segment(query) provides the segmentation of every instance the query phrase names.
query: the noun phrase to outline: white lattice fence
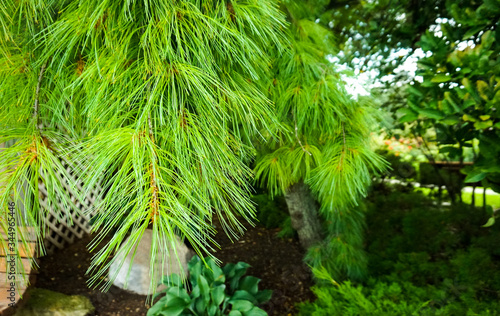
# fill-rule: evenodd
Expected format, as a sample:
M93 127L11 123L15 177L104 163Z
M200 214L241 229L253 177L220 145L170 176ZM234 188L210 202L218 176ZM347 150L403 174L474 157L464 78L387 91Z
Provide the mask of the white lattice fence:
M57 248L62 249L68 244L72 244L76 239L80 239L86 234L90 233L90 227L89 223L90 219L86 215L93 205L99 199L102 190L100 186L95 186L81 202L76 196L77 196L71 187L64 179L63 175L59 173L58 177L74 205L66 212L63 208L68 207L59 202L51 205L59 210L50 209L46 199L48 194L45 186L41 180L39 181L40 201L41 207L49 211L45 219L45 223L48 228L45 238L45 245L46 251L49 255ZM61 158L61 164L66 168L67 174L71 178L69 179L76 187L76 189L82 191L82 183L78 181L73 168L68 162Z

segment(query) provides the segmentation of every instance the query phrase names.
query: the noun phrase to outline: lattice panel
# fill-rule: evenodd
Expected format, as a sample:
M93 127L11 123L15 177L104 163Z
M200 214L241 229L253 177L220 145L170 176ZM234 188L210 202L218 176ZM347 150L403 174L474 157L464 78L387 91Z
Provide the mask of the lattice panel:
M53 206L58 208L58 210L49 209L47 202L47 189L41 180L39 181L40 203L41 207L49 212L45 219L45 223L48 229L45 238L45 248L47 253L50 254L56 249L62 249L68 244L72 244L75 240L75 238L80 239L86 234L90 233L89 219L86 215L96 201L100 198L100 194L102 190L100 186L94 187L85 198L84 201L79 201L70 185L65 182L63 174L58 174L58 179L63 185L66 192L75 206L65 212L64 206L59 199ZM68 162L60 157L61 164L66 168L67 174L72 182L76 187L76 189L82 191L82 183L78 181L73 168ZM60 214L58 219L57 214Z

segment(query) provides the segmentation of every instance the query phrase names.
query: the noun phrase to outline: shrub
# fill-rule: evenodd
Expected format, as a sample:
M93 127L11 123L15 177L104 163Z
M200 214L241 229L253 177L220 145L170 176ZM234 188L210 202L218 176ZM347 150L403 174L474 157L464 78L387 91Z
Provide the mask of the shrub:
M339 284L332 280L327 283L320 283L312 289L318 298L315 302L300 304L300 315L497 315L500 308L500 267L498 242L500 234L500 225L481 227L491 214L482 209L460 204L449 207L442 207L429 197L417 192L402 192L387 185L382 192L376 191L367 199L367 229L366 248L369 258L369 268L371 277L367 282L356 284L345 282ZM321 279L329 279L323 275Z
M269 229L280 228L280 231L277 237L284 238L290 238L296 236L296 230L292 226L286 203L283 196L277 196L271 199L267 193L253 195L252 200L257 204L256 209L256 215L260 224Z
M159 292L154 298L162 296L148 311L147 316L155 316L159 315L172 316L184 315L215 316L223 315L238 316L263 316L268 314L256 306L269 300L272 294L270 290L259 291L258 286L260 279L252 276L243 276L249 267L247 263L228 264L221 269L212 259L205 258L206 265L199 257L195 256L188 264L189 275L188 284L183 284L179 276L175 274L163 278L162 282L167 288Z
M298 304L299 310L299 315L310 316L321 316L368 315L372 316L429 315L496 315L500 307L499 303L495 301L482 301L469 297L467 293L456 293L457 290L463 290L448 279L444 282L442 288L430 285L422 286L416 286L410 282L403 281L387 282L372 278L364 285L354 285L349 281L338 284L334 283L330 285L316 286L312 288L317 298L316 302L307 302Z
M270 198L269 195L264 193L252 196L252 201L256 202L256 214L257 218L262 225L269 229L282 227L282 225L286 220L289 216L286 204L282 196L277 196L273 199Z

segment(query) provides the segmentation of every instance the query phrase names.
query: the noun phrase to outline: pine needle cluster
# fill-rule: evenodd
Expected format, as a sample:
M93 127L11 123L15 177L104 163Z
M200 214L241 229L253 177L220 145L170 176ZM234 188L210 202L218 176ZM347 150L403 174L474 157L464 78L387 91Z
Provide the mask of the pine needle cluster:
M322 244L310 249L307 260L317 268L322 265L326 266L332 274L338 277L342 275L360 279L365 274L366 260L362 249L363 213L356 209L359 200L365 196L373 174L385 168L385 161L373 152L370 143L370 132L375 122L374 110L367 101L353 99L346 91L339 72L326 58L336 47L331 31L308 19L312 9L297 1L287 1L285 4L291 24L288 35L290 42L288 54L276 54L273 65L274 71L268 81L269 96L276 104L278 116L284 128L275 142L269 136L269 141L262 146L255 167L256 180L260 185L268 188L272 195L285 194L290 185L303 181L308 185L321 205L320 212L324 220L327 237Z
M239 1L197 0L160 1L156 0L85 0L73 1L7 0L0 8L0 128L0 143L10 141L13 145L0 153L0 204L3 213L9 200L22 201L25 210L20 217L20 225L34 226L42 238L44 234L44 212L38 198L38 182L43 181L49 192L48 200L53 211L64 212L74 203L62 189L61 183L68 181L60 161L61 156L72 165L84 188L76 189L82 199L96 184L103 188L103 198L88 212L97 216L92 229L100 232L92 247L96 246L106 234L113 232L112 239L94 257L90 271L94 272L91 284L98 285L110 263L108 259L120 248L135 252L134 245L148 226L153 230L152 263L158 254L165 261L170 250L174 248L175 234L188 239L200 255L213 244L210 223L215 213L221 219L228 234L239 235L244 230L237 218L252 219L254 210L248 194L251 171L246 164L253 154L251 140L262 130L272 133L276 122L271 110L271 103L257 84L271 66L268 49L281 50L285 19L274 0L245 0Z

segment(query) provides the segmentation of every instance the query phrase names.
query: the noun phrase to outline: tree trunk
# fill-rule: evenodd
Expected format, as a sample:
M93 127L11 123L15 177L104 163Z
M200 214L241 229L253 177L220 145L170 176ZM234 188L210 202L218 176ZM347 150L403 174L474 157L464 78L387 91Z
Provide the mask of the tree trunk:
M472 192L472 199L471 203L474 208L476 206L475 199L475 191L476 187L474 183L473 185Z
M321 233L321 224L318 215L318 206L311 193L307 185L302 182L299 182L291 186L290 186L285 194L285 198L291 218L292 227L298 232L299 239L302 247L306 249L322 240Z

